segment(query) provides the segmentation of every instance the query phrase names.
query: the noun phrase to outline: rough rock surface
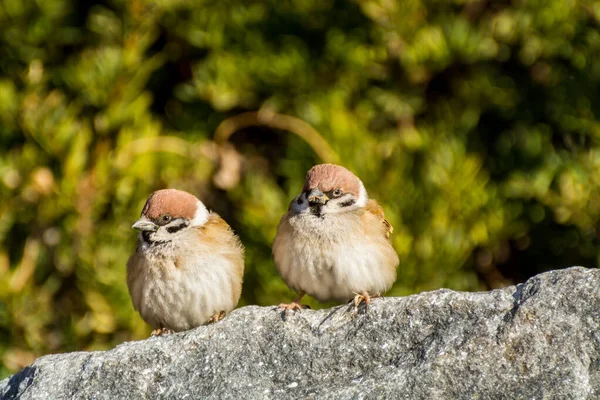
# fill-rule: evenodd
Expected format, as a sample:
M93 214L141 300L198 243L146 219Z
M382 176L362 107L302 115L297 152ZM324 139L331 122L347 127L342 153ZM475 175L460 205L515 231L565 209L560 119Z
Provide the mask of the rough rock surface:
M402 298L376 299L368 309L360 308L357 313L345 305L326 310L291 313L285 319L272 307L245 307L235 311L221 322L182 333L123 344L109 351L43 356L21 372L0 382L0 396L4 399L280 399L308 398L321 399L526 399L573 399L600 398L600 269L571 268L539 275L520 285L490 292L468 293L440 290Z

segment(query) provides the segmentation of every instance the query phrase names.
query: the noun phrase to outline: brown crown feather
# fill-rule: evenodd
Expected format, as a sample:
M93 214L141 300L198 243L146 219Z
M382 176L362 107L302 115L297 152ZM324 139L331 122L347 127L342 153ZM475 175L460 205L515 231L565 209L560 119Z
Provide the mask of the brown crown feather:
M142 215L144 215L151 219L155 219L164 214L168 214L175 218L182 218L193 219L197 210L197 205L198 199L193 195L184 191L173 189L165 189L156 191L150 195L142 211Z
M351 193L357 197L360 195L360 180L350 171L342 166L331 164L318 164L320 165L313 166L307 173L303 190L310 190L317 187L322 192L326 192L340 188L347 192Z

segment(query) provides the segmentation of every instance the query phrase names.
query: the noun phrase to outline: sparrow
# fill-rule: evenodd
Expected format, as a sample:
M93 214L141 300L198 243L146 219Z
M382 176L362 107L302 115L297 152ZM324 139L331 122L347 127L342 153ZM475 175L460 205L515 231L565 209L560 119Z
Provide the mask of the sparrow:
M204 204L193 195L184 191L172 189L164 189L152 193L147 200L140 217L131 227L139 231L137 248L127 262L127 284L134 308L153 329L152 335L183 331L222 319L226 313L234 309L240 299L244 267L244 248L230 227L218 214L208 211Z
M320 301L347 301L353 298L356 308L362 301L369 305L372 297L379 296L388 290L396 279L396 269L400 259L389 241L393 227L385 218L383 208L374 200L370 200L362 181L350 171L342 166L330 164L321 164L313 167L308 171L302 191L290 204L287 212L280 221L272 249L276 268L287 285L298 293L298 297L290 304L280 304L286 310L303 308L299 301L306 293Z

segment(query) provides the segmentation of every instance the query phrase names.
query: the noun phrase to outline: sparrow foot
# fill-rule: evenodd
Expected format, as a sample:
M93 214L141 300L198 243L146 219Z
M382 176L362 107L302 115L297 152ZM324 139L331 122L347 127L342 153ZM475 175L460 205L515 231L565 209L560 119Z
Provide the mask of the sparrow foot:
M225 311L221 311L217 313L211 316L212 317L208 320L208 324L215 323L221 320L226 316L226 312Z
M360 293L355 293L355 296L353 300L355 310L358 310L359 305L364 302L367 307L371 304L371 300L375 298L380 297L380 294L373 295L369 295L366 291L364 291Z
M297 301L293 301L293 302L288 304L284 303L279 304L278 308L282 308L285 312L292 310L297 311L305 308L309 308L309 306L301 304Z
M299 293L298 291L298 296L292 302L288 304L284 303L279 304L278 308L283 308L283 312L284 316L289 310L300 310L304 308L310 308L310 307L306 305L302 305L300 302L305 293L304 291L300 291Z
M174 333L174 331L166 328L160 328L152 331L151 336L159 336L166 335Z

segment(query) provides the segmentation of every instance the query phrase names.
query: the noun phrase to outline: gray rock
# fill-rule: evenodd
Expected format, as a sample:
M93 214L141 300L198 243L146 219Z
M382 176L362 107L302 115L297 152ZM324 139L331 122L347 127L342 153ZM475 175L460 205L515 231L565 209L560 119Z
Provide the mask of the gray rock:
M600 269L571 268L542 274L520 285L490 292L466 293L442 290L401 298L376 299L368 309L361 307L356 313L348 304L325 310L291 313L285 318L273 307L246 307L236 310L221 322L182 333L123 344L105 352L82 352L41 357L23 371L0 382L0 394L3 399L301 399L575 399L600 398Z

